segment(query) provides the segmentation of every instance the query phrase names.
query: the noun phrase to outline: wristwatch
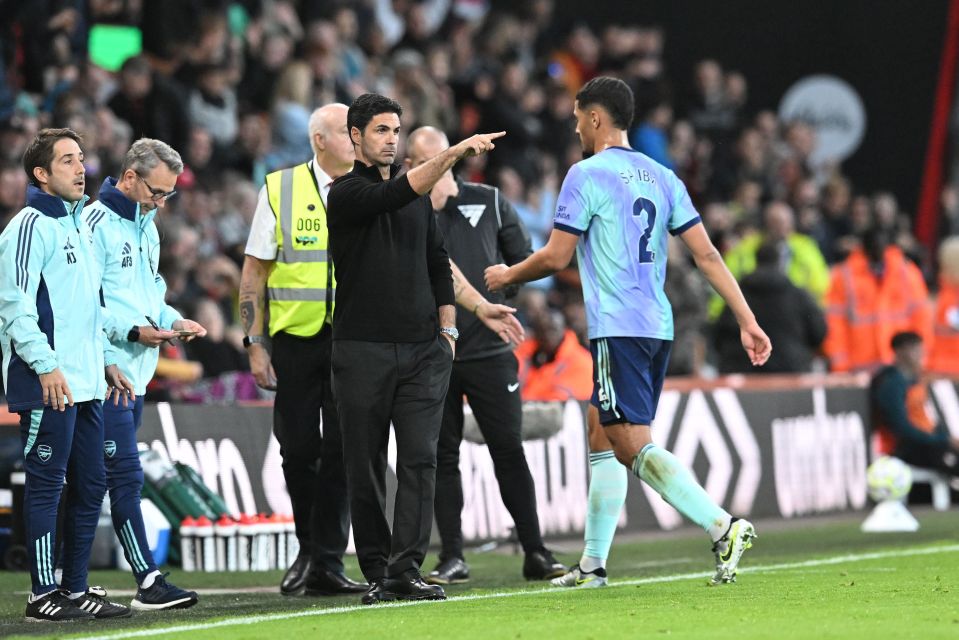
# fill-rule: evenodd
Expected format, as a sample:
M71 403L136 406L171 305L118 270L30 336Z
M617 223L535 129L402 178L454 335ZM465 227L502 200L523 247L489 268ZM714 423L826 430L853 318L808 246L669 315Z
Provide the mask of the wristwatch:
M129 331L127 335L127 340L132 343L138 342L140 338L140 330L138 326L133 326Z
M264 336L259 336L255 335L253 336L244 336L242 342L244 348L248 348L251 344L256 343L266 345L270 341Z
M459 339L459 334L458 329L454 326L455 327L442 327L439 329L439 333L447 335L455 342Z

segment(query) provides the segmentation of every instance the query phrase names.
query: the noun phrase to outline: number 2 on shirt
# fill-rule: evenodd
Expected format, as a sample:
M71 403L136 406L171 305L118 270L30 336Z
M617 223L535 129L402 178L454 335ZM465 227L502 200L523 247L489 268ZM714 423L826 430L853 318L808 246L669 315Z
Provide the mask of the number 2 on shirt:
M645 213L647 226L640 239L639 244L639 262L642 264L652 263L655 259L655 252L648 249L649 241L654 228L656 213L656 208L654 203L648 199L644 198L637 198L633 204L632 216L640 216Z

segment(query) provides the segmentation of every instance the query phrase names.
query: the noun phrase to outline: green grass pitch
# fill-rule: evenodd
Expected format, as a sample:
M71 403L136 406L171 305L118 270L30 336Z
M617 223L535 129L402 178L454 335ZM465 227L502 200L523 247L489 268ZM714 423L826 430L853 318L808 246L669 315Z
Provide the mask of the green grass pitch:
M915 534L861 534L857 528L864 515L758 524L759 540L745 556L737 584L711 588L705 585L713 561L705 535L693 530L633 537L614 544L609 564L611 586L594 590L557 590L544 583L527 583L520 576L521 557L502 551L468 554L474 580L467 584L448 588L449 601L364 607L353 597L312 599L282 597L276 589L281 572L238 574L187 574L177 571L170 578L183 587L202 589L200 605L184 611L135 614L130 620L63 624L27 623L22 618L28 582L25 574L0 573L0 638L29 637L123 638L161 637L289 640L295 638L454 638L458 640L545 638L787 638L806 639L959 638L959 514L916 511L923 528ZM92 573L90 581L122 595L115 599L129 601L132 579L118 571ZM580 540L554 545L561 559L572 564L578 558ZM354 560L350 557L348 573L358 576Z

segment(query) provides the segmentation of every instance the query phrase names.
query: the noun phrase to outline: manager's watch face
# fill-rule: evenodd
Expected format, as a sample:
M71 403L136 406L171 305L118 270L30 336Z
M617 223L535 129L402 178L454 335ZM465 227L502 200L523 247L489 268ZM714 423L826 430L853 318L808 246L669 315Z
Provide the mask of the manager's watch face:
M442 334L448 335L454 342L458 340L459 336L458 328L454 327L443 327L438 330Z

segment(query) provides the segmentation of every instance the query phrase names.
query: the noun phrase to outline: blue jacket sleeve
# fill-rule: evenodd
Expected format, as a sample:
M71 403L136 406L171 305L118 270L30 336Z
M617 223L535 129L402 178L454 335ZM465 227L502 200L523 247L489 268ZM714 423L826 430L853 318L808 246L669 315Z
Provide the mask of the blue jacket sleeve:
M8 229L0 246L0 259L2 263L0 270L0 320L3 332L9 337L18 355L37 374L49 373L58 367L56 354L39 326L39 315L36 303L42 268L46 260L47 248L42 234L43 216L39 214L28 215L19 218L17 228Z

